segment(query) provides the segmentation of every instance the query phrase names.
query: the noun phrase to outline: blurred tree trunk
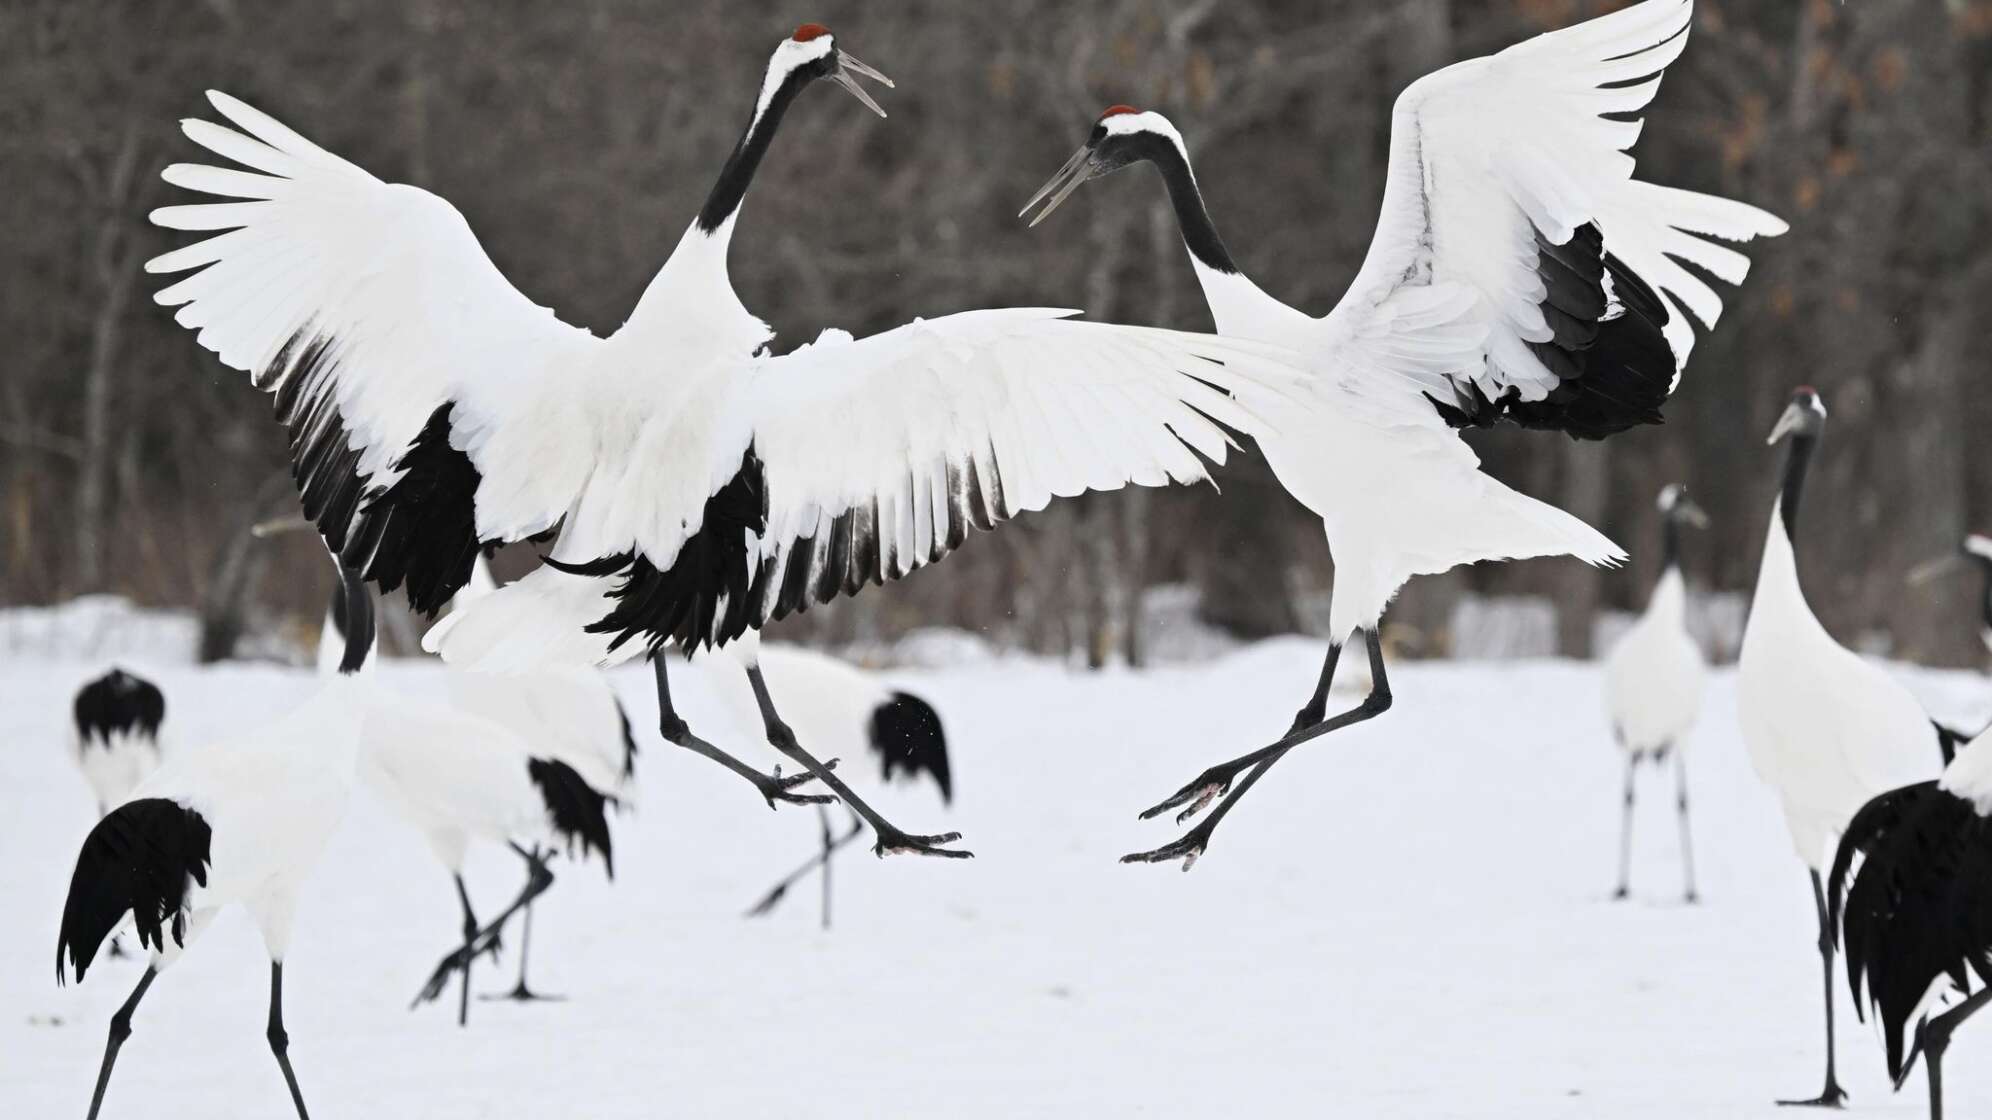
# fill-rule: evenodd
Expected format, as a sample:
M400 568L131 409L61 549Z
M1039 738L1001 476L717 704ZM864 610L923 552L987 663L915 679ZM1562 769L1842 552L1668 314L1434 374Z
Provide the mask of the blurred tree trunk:
M100 178L100 216L92 236L92 270L98 298L91 315L88 355L84 368L81 456L74 544L76 590L97 591L104 587L107 519L113 443L111 436L113 384L118 367L123 326L137 272L137 244L131 232L129 215L139 146L138 120L129 115L122 126L117 146Z
M1573 560L1559 561L1556 572L1557 596L1558 651L1564 657L1587 658L1592 655L1592 634L1602 588L1602 570ZM1595 527L1603 522L1607 507L1611 450L1606 443L1565 439L1562 453L1561 507Z

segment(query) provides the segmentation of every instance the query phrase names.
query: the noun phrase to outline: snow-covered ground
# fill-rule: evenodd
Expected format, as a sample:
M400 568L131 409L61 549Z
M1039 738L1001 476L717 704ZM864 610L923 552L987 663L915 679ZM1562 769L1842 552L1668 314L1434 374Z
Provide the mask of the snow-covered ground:
M1403 665L1393 673L1398 705L1387 717L1296 753L1252 793L1193 872L1117 865L1116 856L1179 834L1134 814L1202 770L1283 730L1317 667L1318 645L1285 640L1250 647L1207 666L1092 674L1016 659L895 675L942 710L953 744L959 799L950 813L925 789L880 800L907 829L964 831L973 863L853 857L840 866L837 928L819 933L810 887L768 920L739 913L815 843L813 811L767 811L744 782L646 736L639 811L618 821L616 883L594 867L564 867L534 926L536 984L567 1003L476 1005L466 1032L442 1006L409 1011L406 1002L457 932L449 882L413 836L362 799L312 881L286 975L291 1049L314 1114L323 1118L1245 1116L1682 1118L1780 1116L1771 1099L1817 1091L1822 1057L1811 901L1772 800L1750 771L1734 722L1733 676L1719 673L1690 759L1703 905L1680 905L1671 800L1657 783L1641 805L1633 902L1612 904L1620 762L1606 742L1595 668L1559 662ZM52 965L61 898L92 806L68 759L64 725L73 688L102 665L12 660L0 672L0 1116L82 1115L111 1013L135 980L137 962L101 964L81 987L56 988ZM287 1116L289 1105L263 1039L266 969L254 930L236 914L218 924L151 991L109 1093L108 1117ZM307 672L138 666L165 687L171 736L182 745L278 711L315 684ZM1922 1084L1891 1095L1874 1033L1847 1013L1841 1021L1842 1076L1861 1115L1921 1116ZM1948 1064L1954 1115L1992 1114L1992 1022L1966 1027ZM1992 685L1969 674L1915 674L1933 710L1971 720L1992 707ZM692 725L770 765L771 755L721 723L697 673L679 673ZM489 853L473 866L472 889L488 911L517 889L516 860ZM642 723L654 712L644 673L617 678ZM485 991L509 986L511 958L479 978ZM875 785L869 765L851 758L844 770ZM390 665L412 685L431 667Z

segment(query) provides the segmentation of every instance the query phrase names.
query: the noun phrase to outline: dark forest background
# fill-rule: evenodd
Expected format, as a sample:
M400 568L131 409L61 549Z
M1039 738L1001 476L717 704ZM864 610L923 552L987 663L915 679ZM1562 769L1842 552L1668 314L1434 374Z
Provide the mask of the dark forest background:
M846 49L897 79L884 122L827 86L798 105L757 183L734 246L734 284L791 348L830 324L866 333L913 317L1004 303L1084 307L1098 317L1208 330L1210 323L1151 171L1090 186L1035 232L1015 212L1112 102L1164 109L1188 136L1209 203L1239 260L1270 291L1317 314L1330 309L1358 264L1375 222L1392 99L1423 72L1619 6L1614 0L1130 0L1103 3L810 0L808 6L714 2L473 3L468 0L9 0L0 7L0 339L0 604L43 603L101 590L203 610L216 650L238 630L316 614L329 577L308 539L250 542L247 526L293 507L269 402L170 323L139 264L174 243L143 216L171 196L157 171L198 153L174 122L210 112L201 90L232 91L384 178L418 184L453 200L521 291L599 334L614 330L691 218L749 112L768 52L801 20L828 23ZM1903 574L1992 520L1992 395L1983 388L1992 348L1992 0L1701 0L1691 46L1664 83L1637 151L1643 177L1757 202L1791 221L1790 235L1752 250L1756 270L1693 360L1665 424L1595 445L1509 430L1474 437L1494 474L1581 514L1634 551L1628 572L1599 574L1568 560L1486 567L1412 585L1392 617L1399 647L1442 653L1450 605L1465 593L1553 596L1564 653L1587 654L1594 611L1640 604L1657 566L1652 498L1663 482L1685 480L1716 522L1687 552L1694 579L1713 589L1747 589L1753 579L1778 464L1763 439L1794 384L1818 385L1833 414L1809 498L1805 574L1814 606L1831 629L1928 662L1981 659L1966 581L1911 591ZM802 629L847 638L953 622L1038 650L1141 653L1133 605L1154 584L1196 586L1205 619L1246 637L1302 629L1333 576L1318 526L1251 462L1225 471L1223 490L1118 493L1065 504L987 538L904 585L804 619Z

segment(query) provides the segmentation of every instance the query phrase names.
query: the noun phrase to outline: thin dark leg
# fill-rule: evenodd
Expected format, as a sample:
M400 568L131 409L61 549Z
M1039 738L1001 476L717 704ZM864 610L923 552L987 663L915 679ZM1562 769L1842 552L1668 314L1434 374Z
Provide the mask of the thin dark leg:
M1992 998L1992 988L1982 988L1958 1005L1927 1021L1922 1027L1924 1062L1929 1091L1931 1120L1942 1120L1943 1114L1941 1078L1941 1062L1954 1030Z
M777 882L745 915L752 917L763 916L772 911L785 896L789 888L820 867L826 866L830 858L854 841L862 834L864 824L853 812L848 829L833 840L827 852L820 852L812 856L800 866Z
M1210 816L1178 840L1159 848L1122 857L1122 863L1182 861L1187 871L1204 852L1218 824L1265 773L1294 747L1344 727L1372 719L1390 709L1392 698L1378 635L1374 629L1364 632L1372 679L1372 691L1353 709L1295 730L1276 743L1210 769L1168 799L1140 814L1144 820L1190 802L1176 817L1181 824L1219 794L1223 796ZM1339 654L1339 648L1331 646L1316 695L1324 700ZM1234 789L1231 784L1239 773L1250 770Z
M1677 784L1677 806L1680 834L1680 847L1684 876L1684 902L1691 905L1699 902L1695 881L1688 794L1684 754L1676 744L1671 750L1675 757Z
M824 806L818 806L822 859L820 928L827 931L832 927L832 870L833 838L828 811Z
M467 893L466 885L458 873L454 878L463 914L463 944L466 951L473 945L480 929ZM467 1013L472 965L475 958L474 954L466 958L462 970L459 1004L459 1027L467 1026Z
M836 799L829 795L792 793L793 788L815 779L818 775L811 771L787 778L764 774L692 733L685 721L678 716L671 701L668 678L667 652L660 649L650 655L659 706L660 734L669 742L719 763L749 781L767 801L771 810L779 802L799 804L824 804ZM826 771L835 767L837 760L832 759L822 767Z
M956 859L972 858L972 852L938 847L961 839L958 832L930 835L908 834L887 821L854 793L829 767L817 761L797 740L792 731L779 717L759 667L752 666L747 673L762 714L769 742L802 765L871 826L876 836L874 851L877 855L902 852Z
M544 995L531 990L527 982L530 941L534 908L530 899L523 909L521 916L521 932L518 977L515 987L508 992L481 996L485 1001L504 1000L519 1002L561 1001L565 997ZM543 853L536 843L528 853L529 861L551 855L551 849Z
M1623 900L1629 897L1629 868L1635 799L1636 771L1638 756L1637 752L1627 752L1622 808L1621 842L1618 884L1612 896L1613 900Z
M292 1098L299 1120L309 1120L308 1113L292 1066L288 1056L288 1037L282 1021L282 983L283 967L281 962L273 961L271 967L271 984L267 1036L272 1051L278 1063Z
M1781 1106L1841 1108L1847 1096L1836 1079L1833 977L1833 965L1835 949L1822 882L1816 870L1810 875L1819 925L1819 949L1822 961L1826 1033L1826 1072L1825 1087L1818 1097L1799 1100L1779 1100Z
M529 878L519 897L482 929L472 931L465 944L443 958L411 1004L411 1008L438 998L454 972L467 971L469 965L477 956L496 951L499 946L499 935L507 922L552 885L554 877L542 857L512 843L511 849L528 863Z
M124 1042L131 1034L131 1018L140 1001L157 976L157 970L149 965L128 999L111 1018L107 1044L88 1114L88 1120L97 1120L116 1058Z

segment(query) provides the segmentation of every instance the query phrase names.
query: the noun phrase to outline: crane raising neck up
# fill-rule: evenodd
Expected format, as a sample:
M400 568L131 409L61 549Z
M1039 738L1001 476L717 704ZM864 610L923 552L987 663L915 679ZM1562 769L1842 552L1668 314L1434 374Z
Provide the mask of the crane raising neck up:
M1144 133L1141 147L1148 149L1145 154L1162 176L1186 247L1201 269L1223 275L1238 275L1240 270L1229 253L1208 213L1186 153L1179 143L1155 133Z
M832 47L828 38L816 38L808 41L786 40L770 60L753 113L748 124L722 168L697 218L696 228L708 236L718 234L737 215L754 176L786 112L801 90L819 76L818 65Z

